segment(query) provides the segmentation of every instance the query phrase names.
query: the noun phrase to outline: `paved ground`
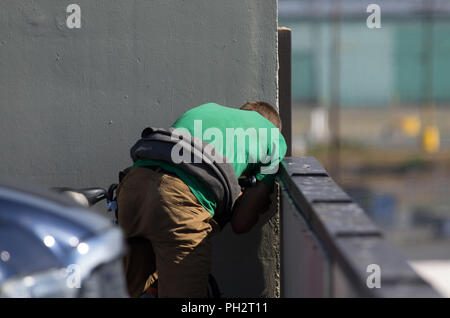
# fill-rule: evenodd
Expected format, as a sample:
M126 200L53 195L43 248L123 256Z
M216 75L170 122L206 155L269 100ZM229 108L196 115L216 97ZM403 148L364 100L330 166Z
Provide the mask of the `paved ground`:
M432 261L418 261L410 262L410 265L429 283L444 297L450 298L450 261L430 260Z

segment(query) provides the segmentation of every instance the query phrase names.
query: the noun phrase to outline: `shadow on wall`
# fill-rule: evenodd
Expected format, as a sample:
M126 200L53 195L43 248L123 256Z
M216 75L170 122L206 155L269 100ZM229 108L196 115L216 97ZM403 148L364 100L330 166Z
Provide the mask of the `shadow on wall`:
M213 255L212 272L218 283L221 291L224 297L279 297L279 259L280 255L279 232L279 201L278 192L276 189L271 197L272 205L268 211L260 216L260 219L253 229L248 233L238 235L233 232L229 224L212 239L213 245Z

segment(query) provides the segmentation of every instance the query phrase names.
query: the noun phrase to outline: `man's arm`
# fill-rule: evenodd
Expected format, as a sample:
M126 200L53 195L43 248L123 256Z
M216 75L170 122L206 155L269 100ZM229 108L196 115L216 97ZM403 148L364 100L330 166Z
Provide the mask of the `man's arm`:
M269 207L271 203L270 197L271 193L271 189L265 183L258 181L254 186L247 188L237 200L234 206L232 219L231 220L231 225L234 232L239 234L248 232L258 221L259 214L264 213Z

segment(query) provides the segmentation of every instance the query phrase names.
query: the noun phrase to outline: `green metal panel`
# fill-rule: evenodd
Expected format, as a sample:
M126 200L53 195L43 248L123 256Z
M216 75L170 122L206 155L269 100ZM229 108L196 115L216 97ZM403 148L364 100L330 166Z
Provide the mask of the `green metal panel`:
M368 29L364 23L353 21L343 21L341 25L341 102L344 107L349 105L366 106L385 106L392 102L407 103L421 103L424 99L425 79L424 53L431 48L424 47L424 25L422 20L416 18L408 20L391 20L383 22L381 29ZM294 101L320 101L326 104L329 99L329 62L332 24L328 21L283 21L279 23L292 28L292 55L292 92ZM450 102L450 22L440 20L434 22L433 29L432 64L432 85L433 97L436 102L445 103Z
M370 29L366 27L365 23L357 22L347 22L341 23L340 48L340 84L341 105L363 107L375 105L380 106L388 105L392 94L393 78L392 69L394 64L392 58L393 53L392 34L395 27L390 23L384 23L382 29Z
M445 102L450 101L450 22L439 22L434 24L433 37L433 96L436 101Z
M423 91L423 83L422 42L422 27L420 23L414 22L397 25L395 33L395 63L396 69L395 90L397 99L402 102L417 102L422 99Z
M293 52L292 61L292 96L294 100L298 100L309 101L315 99L315 95L313 79L314 78L313 59L313 55L309 52Z
M424 46L424 37L427 36L424 30L425 25L419 20L417 21L399 24L396 31L396 79L396 91L398 99L403 103L414 102L420 102L424 100L425 63L423 58L425 51L431 49ZM432 87L433 97L436 101L445 102L450 100L450 22L435 22L433 27L432 36L433 44L431 48L432 52Z

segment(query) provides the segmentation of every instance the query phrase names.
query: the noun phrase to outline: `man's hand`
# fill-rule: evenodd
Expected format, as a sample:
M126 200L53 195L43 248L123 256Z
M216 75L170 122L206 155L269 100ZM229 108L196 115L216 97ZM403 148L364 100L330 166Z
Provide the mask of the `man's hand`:
M259 214L263 213L267 211L271 203L270 197L271 193L270 188L262 182L258 181L255 185L245 190L242 195L239 196L234 206L231 224L233 231L239 234L248 232L257 223Z

